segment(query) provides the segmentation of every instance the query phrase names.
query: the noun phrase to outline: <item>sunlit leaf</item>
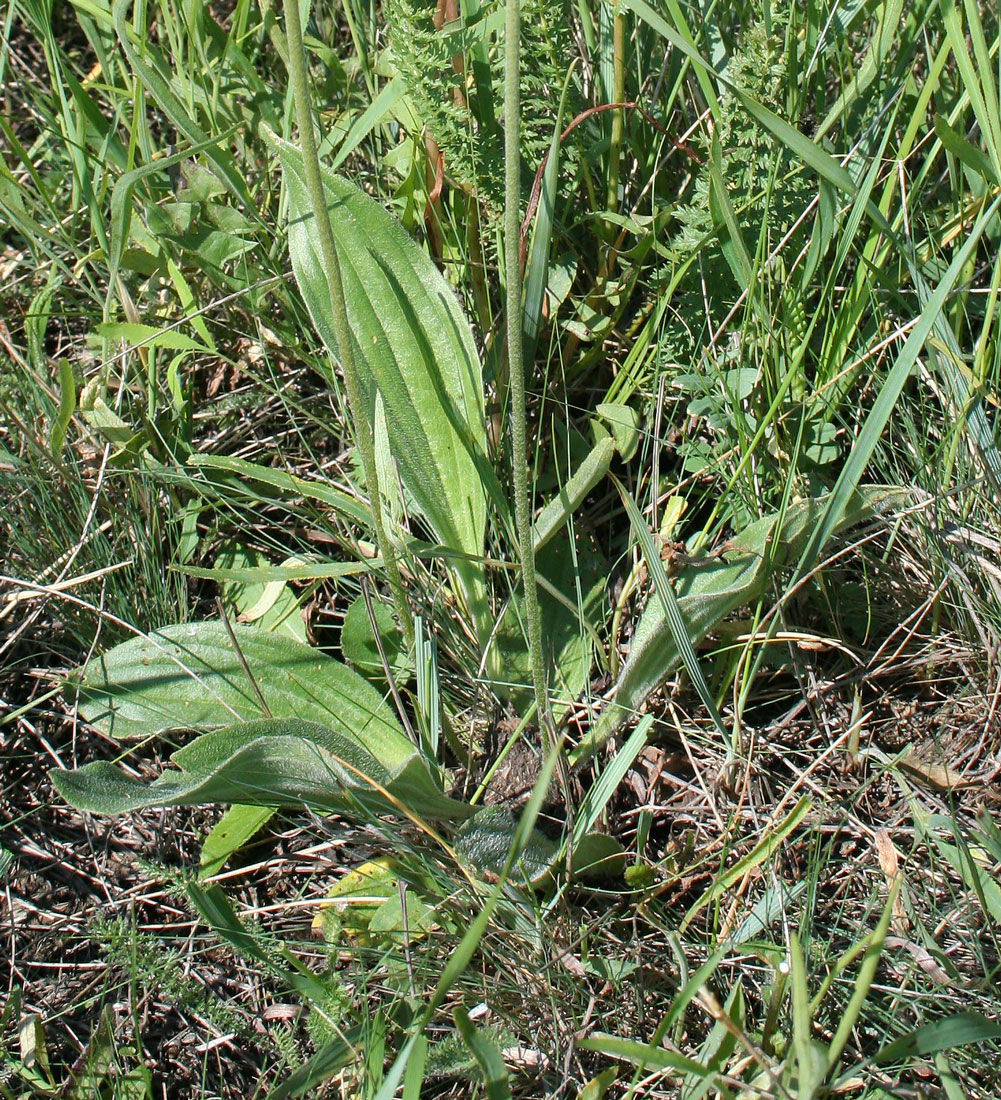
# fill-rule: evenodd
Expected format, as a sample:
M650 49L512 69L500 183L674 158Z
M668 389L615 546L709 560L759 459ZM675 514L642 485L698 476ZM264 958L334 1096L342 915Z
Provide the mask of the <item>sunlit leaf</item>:
M292 719L267 719L241 723L203 735L171 756L176 767L149 784L134 778L112 762L97 761L75 771L54 770L50 775L57 790L72 805L96 814L112 815L148 807L228 803L274 807L311 807L324 812L400 812L409 806L426 818L459 819L469 816L468 807L444 797L416 752L401 766L387 767L376 744L369 751L350 738L312 722Z
M382 398L392 453L403 483L442 546L456 554L446 563L458 580L481 644L489 637L493 624L487 605L482 563L488 498L499 516L506 515L507 505L487 456L482 375L472 333L451 289L433 263L386 210L351 183L326 170L323 181L359 371L368 393L370 423L374 418L376 391ZM335 359L339 351L330 310L330 301L299 149L273 135L268 136L281 161L290 203L289 247L296 279L319 335Z

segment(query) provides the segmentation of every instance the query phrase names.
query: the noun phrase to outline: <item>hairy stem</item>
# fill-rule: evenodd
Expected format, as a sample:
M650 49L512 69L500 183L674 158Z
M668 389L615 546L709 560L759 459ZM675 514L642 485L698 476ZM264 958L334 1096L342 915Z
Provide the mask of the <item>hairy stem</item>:
M299 9L297 0L283 0L289 57L289 68L300 138L305 178L310 197L330 299L331 316L342 368L352 423L361 459L363 474L370 498L376 540L385 566L394 605L408 650L414 643L414 629L394 548L387 535L383 519L373 437L354 353L339 264L325 200L312 118L312 105Z
M609 213L617 213L619 206L619 194L620 164L624 119L624 109L620 107L612 112L610 132L610 141L606 190L606 208ZM626 28L626 17L624 11L617 10L613 17L613 74L612 103L620 103L624 102L625 76ZM615 227L610 225L610 231L613 237L616 231Z
M506 289L506 324L510 381L510 406L515 513L524 595L533 685L540 725L550 750L556 746L556 735L549 707L542 651L541 618L539 605L529 498L526 435L525 371L522 331L522 285L520 254L520 0L506 0L504 108L505 154L505 197L504 246ZM559 767L569 810L570 794L565 762L561 756Z

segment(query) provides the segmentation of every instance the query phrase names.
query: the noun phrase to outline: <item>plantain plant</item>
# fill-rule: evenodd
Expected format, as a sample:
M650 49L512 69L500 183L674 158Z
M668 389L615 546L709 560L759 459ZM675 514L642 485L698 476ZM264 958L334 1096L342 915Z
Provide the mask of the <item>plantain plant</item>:
M627 457L635 450L635 430L614 403L595 422L596 441L534 521L528 488L524 340L537 330L524 324L547 266L550 222L541 214L529 262L527 301L522 289L519 113L519 11L513 2L507 6L505 90L505 241L513 509L509 508L488 450L482 369L473 333L450 287L430 259L376 201L319 163L298 8L286 6L287 47L302 148L270 132L266 136L281 165L288 199L289 245L295 278L313 324L343 374L368 497L367 505L316 483L203 455L191 459L205 469L225 469L304 491L374 530L380 560L392 597L405 652L414 642L412 611L403 579L421 553L442 558L454 606L491 681L530 677L538 719L558 759L543 638L559 636L552 609L565 616L565 598L550 585L543 607L536 577L536 557L605 474L615 454ZM316 712L305 680L290 671L279 704L256 681L281 682L284 662L299 666L309 657L279 653L254 634L224 637L220 623L169 627L112 651L85 667L75 689L102 702L83 713L115 735L122 730L121 701L146 715L129 719L129 733L147 735L181 727L207 731L175 758L184 775L164 778L145 793L103 764L56 776L57 786L72 802L102 812L120 812L130 806L217 800L269 806L308 803L320 809L366 806L462 821L470 810L445 798L435 762L421 754L351 670L317 654L317 668L349 685L345 694L369 701L344 711L332 701ZM614 700L573 756L575 763L594 752L682 660L714 713L692 646L735 608L761 598L768 577L783 564L808 565L830 534L871 513L882 492L852 497L864 464L852 463L832 497L790 506L745 528L714 562L687 564L661 594L643 613ZM511 622L494 614L484 548L490 523L500 544L517 544L520 587L513 602L514 620L528 635L528 653L512 643ZM851 182L821 149L791 138L776 118L740 92L741 103L820 172L849 188ZM142 671L151 660L174 686L186 675L208 712L196 721L187 693L182 711L162 696L148 707L149 682ZM558 667L573 698L586 683L591 649L578 645L558 652ZM599 637L592 617L600 583L580 603L584 636ZM385 517L407 513L430 542L401 534ZM554 137L542 211L552 208L559 143ZM637 1L636 10L653 28L671 38L671 28ZM875 408L865 440L875 440L890 409ZM228 181L232 164L216 152L215 169ZM213 683L242 684L235 702ZM238 789L252 773L258 787L241 799ZM901 378L918 348L915 342L902 358ZM686 45L701 73L713 71ZM321 576L306 563L298 575Z
M288 3L285 12L290 67L302 149L271 133L268 138L281 163L289 200L289 246L296 280L317 330L343 374L369 498L368 511L406 647L413 645L414 631L398 559L410 548L387 530L383 508L396 491L390 471L396 470L412 513L437 540L458 606L489 670L501 668L502 657L489 649L495 631L483 558L488 504L501 531L511 526L506 502L487 456L482 374L471 330L441 274L381 206L319 164L298 7ZM113 736L149 736L181 728L205 731L172 758L178 769L146 788L104 761L53 775L57 788L71 803L94 812L115 813L144 806L221 801L244 807L310 806L325 812L393 812L461 823L473 810L444 796L432 763L413 746L378 695L356 672L294 641L248 627L203 624L170 626L117 647L89 664L74 683L84 716ZM511 359L516 377L512 415L513 454L525 455L525 402L521 350L517 10L513 4L507 86L509 220L506 228ZM515 507L537 713L548 715L525 462L515 461ZM466 828L462 847L473 859L485 847L502 866L497 836L516 836L514 821L501 830L493 812L483 818L482 837ZM545 513L542 535L554 532L601 470L597 468ZM235 844L260 817L253 814L225 830ZM394 461L380 467L375 454L381 442ZM537 834L521 844L549 850Z

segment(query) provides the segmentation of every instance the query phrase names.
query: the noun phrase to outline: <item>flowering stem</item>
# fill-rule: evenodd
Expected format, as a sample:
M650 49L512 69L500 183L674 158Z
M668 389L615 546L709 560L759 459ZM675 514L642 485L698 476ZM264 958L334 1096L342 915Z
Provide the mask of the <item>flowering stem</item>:
M363 389L358 371L344 296L341 272L325 200L312 116L312 105L298 0L284 0L284 7L289 59L289 70L299 131L305 178L313 212L324 272L330 296L330 312L346 389L349 410L361 460L363 475L370 498L375 536L384 563L394 605L408 650L414 646L414 629L394 548L387 535L383 517L372 430L366 411Z
M554 749L556 738L549 706L542 650L541 618L538 597L528 484L526 430L525 371L522 330L522 281L519 249L520 235L520 0L506 0L504 107L505 153L505 196L504 247L506 290L506 328L510 384L510 404L515 515L524 595L533 686L540 726L550 749ZM560 759L560 775L564 777L564 763Z

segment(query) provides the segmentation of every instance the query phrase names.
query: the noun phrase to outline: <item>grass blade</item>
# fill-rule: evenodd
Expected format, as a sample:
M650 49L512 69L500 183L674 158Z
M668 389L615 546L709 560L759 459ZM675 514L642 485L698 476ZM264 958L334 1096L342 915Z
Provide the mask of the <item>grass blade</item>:
M616 480L616 485L626 508L632 527L640 542L647 568L664 611L665 616L676 645L694 686L720 734L727 740L728 733L703 675L694 649L689 631L652 537L639 509L629 493Z

